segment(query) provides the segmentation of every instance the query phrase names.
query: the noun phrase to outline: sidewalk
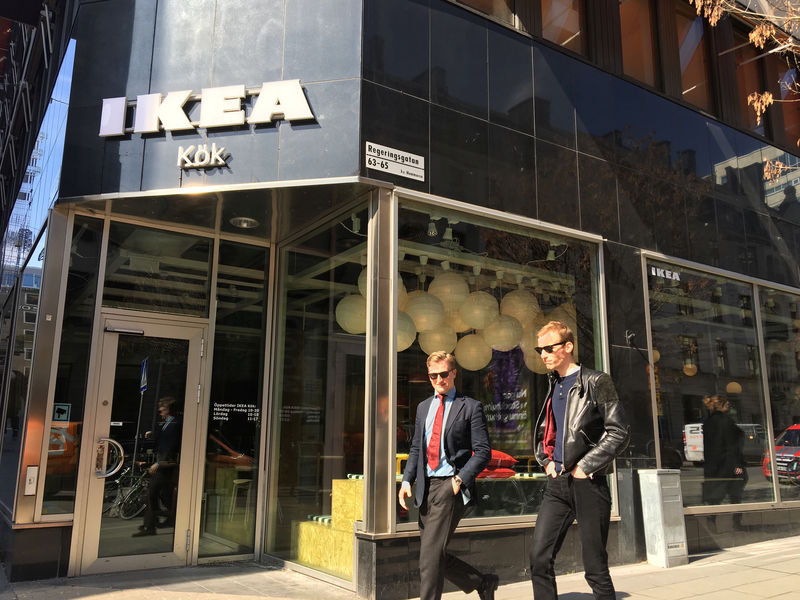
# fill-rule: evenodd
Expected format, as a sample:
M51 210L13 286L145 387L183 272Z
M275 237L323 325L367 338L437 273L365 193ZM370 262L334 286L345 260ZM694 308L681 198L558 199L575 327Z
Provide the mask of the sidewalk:
M11 584L0 582L0 600L61 600L87 598L94 600L220 600L227 598L238 600L295 599L356 600L354 593L294 571L250 563L232 563L190 568L154 570ZM711 554L692 556L688 565L665 569L642 563L611 568L618 599L635 600L741 600L796 597L800 589L800 535L723 550ZM592 596L581 572L558 577L559 600L591 600ZM500 585L496 595L496 600L532 600L532 589L529 581ZM463 595L460 591L443 595L446 600L474 599L478 594Z

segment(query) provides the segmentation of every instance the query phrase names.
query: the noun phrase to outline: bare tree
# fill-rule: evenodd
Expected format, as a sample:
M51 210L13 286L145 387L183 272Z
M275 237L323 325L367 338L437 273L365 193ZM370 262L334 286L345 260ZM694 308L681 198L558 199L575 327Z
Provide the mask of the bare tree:
M780 54L792 67L800 66L800 0L687 0L696 8L697 14L707 19L710 25L715 26L725 15L733 15L750 25L749 42L766 54ZM758 124L769 106L775 103L796 102L800 101L800 82L794 80L790 83L783 81L780 84L787 93L784 98L775 98L772 92L765 90L754 90L748 96L748 105L755 111ZM776 160L766 159L764 169L764 179L774 181L794 167L788 166Z

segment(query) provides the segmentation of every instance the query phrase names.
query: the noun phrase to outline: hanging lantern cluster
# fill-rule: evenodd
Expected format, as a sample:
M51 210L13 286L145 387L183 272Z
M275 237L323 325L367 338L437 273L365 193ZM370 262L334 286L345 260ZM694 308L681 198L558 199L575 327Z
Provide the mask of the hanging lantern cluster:
M397 352L403 352L417 340L422 351L429 354L435 351L453 352L461 368L473 371L484 369L491 362L493 350L507 352L518 346L522 349L526 368L542 375L547 370L535 349L538 340L537 331L550 320L562 321L576 333L576 310L572 301L561 304L545 316L534 293L522 288L506 293L500 302L488 291L469 291L469 285L464 275L444 269L431 282L427 290L406 291L402 278L397 276L398 285ZM367 272L364 268L358 278L359 294L346 295L336 306L336 322L348 333L358 334L366 332L366 294ZM574 353L577 359L577 340Z

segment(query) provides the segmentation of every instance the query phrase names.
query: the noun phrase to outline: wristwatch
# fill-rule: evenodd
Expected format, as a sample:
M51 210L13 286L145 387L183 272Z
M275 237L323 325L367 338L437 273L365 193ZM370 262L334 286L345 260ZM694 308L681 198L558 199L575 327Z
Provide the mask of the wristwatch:
M462 479L459 475L455 475L453 478L456 483L460 486L463 484L463 480Z

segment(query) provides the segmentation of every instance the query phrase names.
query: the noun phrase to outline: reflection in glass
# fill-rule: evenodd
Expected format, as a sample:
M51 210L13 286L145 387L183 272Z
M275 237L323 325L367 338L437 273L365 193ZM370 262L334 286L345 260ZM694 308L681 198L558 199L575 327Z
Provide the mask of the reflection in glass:
M7 380L2 408L3 424L0 460L0 475L7 484L0 487L0 501L10 515L13 509L21 440L21 429L24 424L24 414L28 383L26 374L19 371L20 365L15 368L14 363L20 361L12 345L12 330L14 322L14 311L17 305L17 285L11 288L3 310L0 332L0 350L3 354L4 373Z
M623 69L626 74L652 86L656 86L658 82L658 76L656 66L656 51L653 11L653 3L649 0L622 0L619 4L623 61Z
M199 316L208 316L209 292L209 279L212 243L207 238L148 228L122 223L112 222L110 228L108 254L103 295L103 306Z
M709 80L709 72L708 51L705 35L704 25L702 17L696 15L692 7L684 3L676 3L676 21L680 59L682 99L707 111L712 111L711 90Z
M765 131L763 117L760 124L757 123L757 117L753 107L748 106L748 97L751 93L759 92L763 89L760 57L761 51L748 42L747 36L736 32L734 36L734 57L736 64L739 112L742 124L747 129L763 135Z
M421 206L403 205L399 212L399 275L402 280L398 302L397 460L396 473L398 489L413 434L417 406L433 393L426 369L426 355L439 349L454 353L459 364L455 388L483 403L493 450L492 462L477 480L481 500L473 516L511 516L537 513L544 488L544 475L533 456L532 425L543 405L547 388L546 368L535 351L538 329L551 319L567 322L576 334L576 357L589 367L600 367L601 356L594 343L598 339L596 247L589 244L504 223L495 223L478 217ZM404 510L397 504L397 522L416 522L416 509Z
M800 461L797 456L800 451L800 351L796 342L800 337L800 315L798 311L800 296L777 292L772 290L765 290L760 293L762 318L763 340L767 364L767 377L773 426L776 439L774 445L781 500L800 500ZM773 470L766 453L762 465L764 476L769 477Z
M68 421L54 419L51 427L42 506L42 514L67 514L73 512L78 462L82 429L91 342L91 336L97 290L103 224L101 220L75 216L71 245L70 266L67 279L62 328L54 397L54 405L67 405L71 408Z
M179 474L183 408L185 397L189 341L119 334L109 435L123 447L126 459L119 476L105 479L98 557L122 556L173 551L176 509L180 501L176 493ZM139 391L144 360L148 361L146 391Z
M684 505L724 504L773 500L771 479L762 473L761 463L767 449L765 412L761 378L753 366L752 347L757 344L752 301L752 287L736 281L658 262L648 262L648 279L653 347L656 407L662 468L680 469ZM648 452L655 457L655 444L651 442Z
M585 50L583 30L584 8L583 0L542 0L542 36L546 39L575 52L583 54Z
M516 0L460 0L461 3L477 10L483 13L496 18L505 23L514 25L514 13L513 8Z
M253 552L260 434L264 354L266 277L269 249L224 241L220 241L219 272L217 282L217 307L209 414L199 552L200 557Z
M365 381L366 283L367 231L368 214L364 208L353 211L287 247L280 255L281 282L276 367L276 433L273 496L271 500L268 551L283 557L348 580L353 578L353 523L362 519Z

